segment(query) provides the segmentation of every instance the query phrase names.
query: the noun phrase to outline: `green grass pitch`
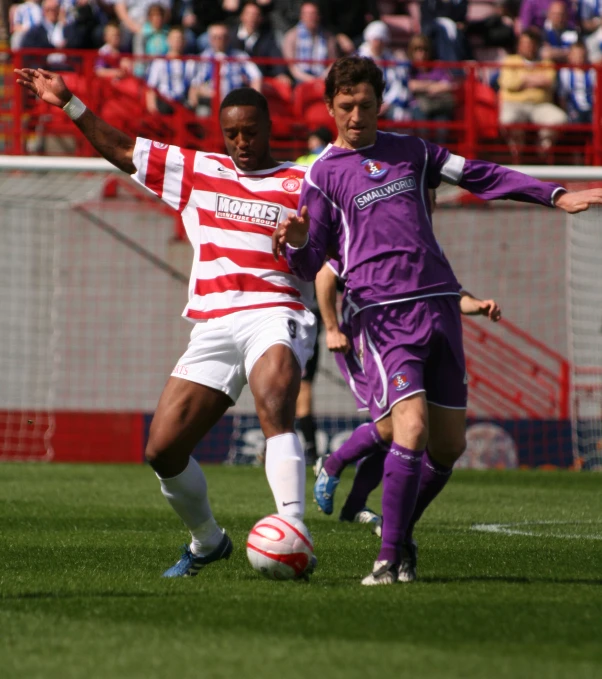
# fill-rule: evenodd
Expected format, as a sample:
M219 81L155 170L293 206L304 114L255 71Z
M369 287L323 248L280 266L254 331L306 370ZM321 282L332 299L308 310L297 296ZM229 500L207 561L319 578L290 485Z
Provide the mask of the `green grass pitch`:
M397 678L602 678L602 475L555 472L458 472L425 516L419 528L419 583L367 589L359 584L377 554L377 541L364 526L338 523L335 518L322 516L309 502L306 521L314 537L319 566L310 584L269 582L253 572L246 559L245 536L254 522L274 509L261 469L218 467L206 468L214 512L236 543L231 560L211 565L196 578L169 582L158 577L176 558L187 535L159 493L157 481L149 468L128 466L5 465L0 466L0 673L3 678L53 679L256 678L266 679ZM517 522L519 534L473 531L472 524ZM339 504L351 481L347 474L338 490Z

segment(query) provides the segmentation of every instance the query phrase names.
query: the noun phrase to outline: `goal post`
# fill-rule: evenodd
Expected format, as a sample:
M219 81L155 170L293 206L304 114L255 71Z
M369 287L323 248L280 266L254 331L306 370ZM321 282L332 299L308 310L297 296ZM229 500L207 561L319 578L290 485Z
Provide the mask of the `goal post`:
M103 159L0 157L0 209L2 214L0 364L4 387L0 392L0 460L141 461L152 414L168 374L188 342L191 325L179 317L186 300L192 249L175 235L173 214ZM502 305L504 320L497 326L480 317L465 319L464 332L470 391L468 449L462 464L475 467L553 467L599 468L602 456L602 239L599 209L569 218L561 211L507 201L481 204L456 187L441 186L434 218L435 233L464 287L480 298L494 298ZM320 453L332 452L365 417L355 412L355 404L322 340L320 361L314 387L314 412L318 427L317 443ZM254 462L263 449L263 440L248 389L194 454L206 461ZM571 188L602 185L602 170L597 168L524 166L516 169L545 180L555 180Z

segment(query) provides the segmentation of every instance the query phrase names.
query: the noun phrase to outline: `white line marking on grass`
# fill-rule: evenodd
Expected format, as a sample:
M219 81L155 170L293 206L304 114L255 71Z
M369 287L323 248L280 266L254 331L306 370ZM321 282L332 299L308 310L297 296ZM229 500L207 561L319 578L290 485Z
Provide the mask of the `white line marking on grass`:
M504 523L496 523L474 524L470 527L471 530L481 532L498 533L509 535L518 535L536 537L571 539L602 540L602 534L549 533L547 532L539 532L535 530L525 530L530 526L553 526L602 525L602 521L588 520L574 521L545 520L547 521L528 521Z

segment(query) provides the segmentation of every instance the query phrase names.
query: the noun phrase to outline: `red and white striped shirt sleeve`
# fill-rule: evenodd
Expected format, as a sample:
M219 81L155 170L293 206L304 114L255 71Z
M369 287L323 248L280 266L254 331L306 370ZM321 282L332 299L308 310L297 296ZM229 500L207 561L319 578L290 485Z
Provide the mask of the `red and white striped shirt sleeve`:
M133 161L137 171L132 177L137 182L156 195L171 207L180 212L185 208L189 200L193 185L194 165L196 152L178 147L142 138L137 138L134 152Z

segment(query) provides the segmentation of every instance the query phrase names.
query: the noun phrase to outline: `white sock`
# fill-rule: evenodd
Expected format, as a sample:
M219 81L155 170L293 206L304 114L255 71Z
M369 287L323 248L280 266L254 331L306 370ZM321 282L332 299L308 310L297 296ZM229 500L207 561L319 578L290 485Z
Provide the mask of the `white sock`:
M190 548L195 555L204 556L214 550L222 539L223 533L216 522L212 514L207 495L207 484L203 471L195 460L191 457L185 470L175 477L163 479L157 475L160 481L162 493L189 530L192 537Z
M266 459L265 463L266 475L276 503L277 513L296 517L302 519L305 511L305 483L306 479L305 458L301 443L295 433L286 433L266 439Z

